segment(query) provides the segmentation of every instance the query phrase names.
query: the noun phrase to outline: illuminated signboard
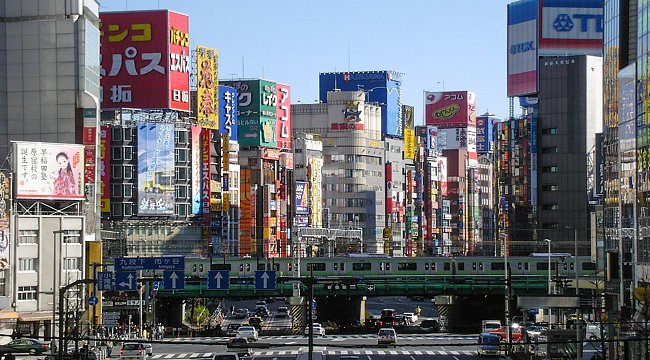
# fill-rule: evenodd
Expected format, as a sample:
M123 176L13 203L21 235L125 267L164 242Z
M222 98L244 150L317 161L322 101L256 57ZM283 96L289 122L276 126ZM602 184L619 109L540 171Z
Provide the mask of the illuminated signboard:
M175 204L175 190L174 125L162 123L145 123L138 126L138 198L139 202L138 215L173 215Z
M277 83L277 132L276 139L278 148L285 149L292 149L292 133L291 110L291 104L290 87L287 85Z
M476 117L475 111L476 101L476 94L466 91L454 91L452 92L425 92L425 121L426 125L434 125L440 128L458 128L470 125L475 125Z
M238 124L237 120L238 118L238 91L233 88L221 85L219 87L219 103L220 111L219 109L220 124L219 128L221 133L228 134L230 139L234 141L238 141Z
M199 46L197 49L197 119L198 123L201 127L215 130L219 130L219 96L220 94L218 86L218 54L217 50Z

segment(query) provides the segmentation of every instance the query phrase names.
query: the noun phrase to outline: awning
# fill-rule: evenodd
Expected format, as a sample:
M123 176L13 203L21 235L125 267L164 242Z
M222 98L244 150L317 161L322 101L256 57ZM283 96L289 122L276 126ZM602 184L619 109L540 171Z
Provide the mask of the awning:
M18 313L14 311L0 311L0 320L4 320L17 319L18 317Z
M29 322L47 320L52 320L54 314L50 311L38 311L36 312L22 312L18 313L18 320L21 321Z

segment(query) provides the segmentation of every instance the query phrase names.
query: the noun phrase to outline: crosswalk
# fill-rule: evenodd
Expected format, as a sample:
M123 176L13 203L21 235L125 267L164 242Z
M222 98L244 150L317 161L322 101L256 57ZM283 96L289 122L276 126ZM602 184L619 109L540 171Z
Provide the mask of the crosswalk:
M421 356L446 355L458 356L465 355L476 355L476 351L466 350L326 350L321 352L325 355L381 355L408 356L417 355ZM192 359L211 358L213 353L183 353L155 354L148 359L166 360L167 359ZM301 352L298 350L274 350L272 351L253 351L251 356L279 356L296 355Z
M438 335L434 336L418 335L398 335L400 340L476 340L476 335ZM233 337L194 337L192 338L167 338L160 341L170 343L190 343L213 342L222 342L227 341ZM355 335L329 335L324 338L333 340L340 339L377 339L377 335L373 334L359 334ZM283 340L304 339L307 337L303 335L282 335L280 336L264 336L260 337L260 341L273 340Z

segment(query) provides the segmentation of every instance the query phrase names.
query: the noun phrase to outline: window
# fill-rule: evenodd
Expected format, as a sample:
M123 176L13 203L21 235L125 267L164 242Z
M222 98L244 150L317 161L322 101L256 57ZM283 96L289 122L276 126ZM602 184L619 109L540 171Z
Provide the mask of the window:
M4 271L0 272L0 295L5 295L6 288L5 275L5 273L7 272Z
M542 204L542 209L545 210L558 210L558 204L544 204L543 206Z
M123 139L125 142L129 142L133 140L133 134L134 128L123 128Z
M188 211L187 210L187 206L184 204L178 204L176 207L176 214L181 217L187 216Z
M112 187L112 194L110 194L114 197L122 197L122 185L120 184L113 184Z
M187 142L188 136L188 132L186 131L177 131L175 132L176 140L176 144L186 144Z
M464 270L465 266L464 262L460 262L456 265L458 265L458 270Z
M80 258L64 258L63 260L63 264L64 270L81 270L80 263Z
M124 179L132 179L133 177L133 167L129 166L124 166Z
M546 167L542 167L542 171L545 172L558 172L558 166L544 166Z
M443 265L443 269L446 271L449 271L450 269L450 264L449 262L445 262Z
M124 216L132 216L133 214L133 204L131 203L125 203L123 204L124 208L124 213L123 211Z
M179 198L187 198L187 186L177 186L176 189L176 197Z
M19 258L19 264L18 271L35 271L35 259L33 258Z
M124 184L123 186L123 190L124 198L131 198L133 195L133 185L129 184Z
M18 236L18 243L21 244L37 244L38 242L38 231L36 230L20 230Z
M123 166L119 165L112 165L111 168L111 175L113 179L121 179L121 173L122 175L121 167Z
M355 271L367 271L371 270L371 263L353 263L352 266L352 270Z
M548 262L538 262L537 265L537 270L548 270ZM551 262L551 270L555 270L555 263L553 262Z
M180 181L184 181L187 180L187 171L188 169L184 167L177 167L176 170L176 180Z
M122 148L118 147L113 147L111 148L112 152L112 160L121 160L122 158Z
M542 129L542 134L549 135L554 135L558 133L557 128L545 128L547 129Z
M326 264L324 263L308 263L307 266L307 270L310 271L310 270L317 271L325 271L326 269Z
M81 232L76 230L65 230L62 235L63 243L81 243Z
M111 203L111 212L113 216L123 216L122 209L122 204L120 203Z
M559 190L559 186L557 185L544 185L543 187L542 185L542 190L545 191L557 191Z
M542 149L542 153L558 153L559 151L560 150L556 147L543 147Z
M36 300L37 286L21 286L23 287L18 287L18 300Z
M503 262L495 262L491 263L491 270L505 270L505 263Z
M124 151L123 155L123 159L126 160L132 160L133 158L133 147L124 147L123 150Z
M188 156L188 150L186 149L176 149L176 162L187 162Z
M417 264L415 263L398 263L398 267L397 270L400 271L413 271L417 270Z
M117 142L121 142L122 140L122 128L117 127L113 127L112 130L112 141Z
M582 269L585 270L595 270L597 269L596 264L597 263L587 262L583 262L582 265Z

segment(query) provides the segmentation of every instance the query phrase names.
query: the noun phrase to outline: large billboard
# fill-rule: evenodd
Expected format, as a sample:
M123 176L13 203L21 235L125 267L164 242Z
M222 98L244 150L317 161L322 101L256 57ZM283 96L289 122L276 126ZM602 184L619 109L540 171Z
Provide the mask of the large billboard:
M101 191L101 212L110 212L111 210L110 198L111 192L111 168L110 161L112 128L109 126L101 126L100 135L100 154L101 158L100 167Z
M174 215L175 199L174 124L161 123L143 123L138 125L137 132L138 158L138 215Z
M469 126L475 126L476 118L475 108L476 104L476 94L466 91L449 91L447 92L425 92L425 125L434 125L440 128L457 128Z
M499 119L491 116L481 116L477 117L476 132L476 149L479 154L491 153L493 151L494 135L494 123L500 120Z
M296 204L295 213L300 215L304 215L309 214L309 201L308 203L309 198L308 183L301 181L296 181L295 186L295 202Z
M192 214L196 215L201 214L201 176L202 172L201 163L201 127L197 125L192 125L191 130L191 178L192 200Z
M308 163L308 169L309 187L311 191L310 202L311 209L310 216L310 225L313 227L320 227L322 224L322 195L321 191L322 179L322 173L323 159L309 158Z
M441 150L456 150L466 148L468 152L476 152L476 127L467 127L465 128L441 129L438 130L438 137L441 138L440 144Z
M9 245L10 233L10 217L11 205L10 207L11 190L10 175L5 172L0 172L0 271L9 268L9 253L10 249Z
M238 141L238 91L231 87L220 85L219 88L219 110L220 124L219 126L220 132L229 135L230 140L234 141Z
M291 105L290 86L278 83L277 86L277 132L276 139L278 148L291 150L292 146L292 132L291 109Z
M276 83L265 80L244 80L240 81L223 81L221 84L235 88L238 92L238 127L239 133L238 138L240 146L252 146L277 147L276 135L277 121L277 88Z
M189 85L190 65L189 16L166 10L150 11L106 12L100 13L101 27L101 50L102 56L101 65L102 109L131 108L166 108L183 111L189 111Z
M365 92L367 101L378 103L382 110L382 133L386 135L399 138L403 138L403 123L402 92L401 87L403 74L393 71L360 71L358 72L346 72L324 73L319 74L319 100L325 103L327 102L327 92L336 90L349 91L357 91L361 90Z
M507 16L507 96L516 96L537 93L538 33L538 17L539 7L538 0L522 0L508 5Z
M84 145L25 142L14 142L14 150L15 158L14 167L16 175L16 199L22 199L80 200L85 198L84 191Z
M197 49L197 120L200 127L216 130L219 130L219 102L220 96L218 78L218 50L200 46Z
M539 56L578 55L582 54L602 56L604 24L603 11L604 0L542 0L540 20Z

